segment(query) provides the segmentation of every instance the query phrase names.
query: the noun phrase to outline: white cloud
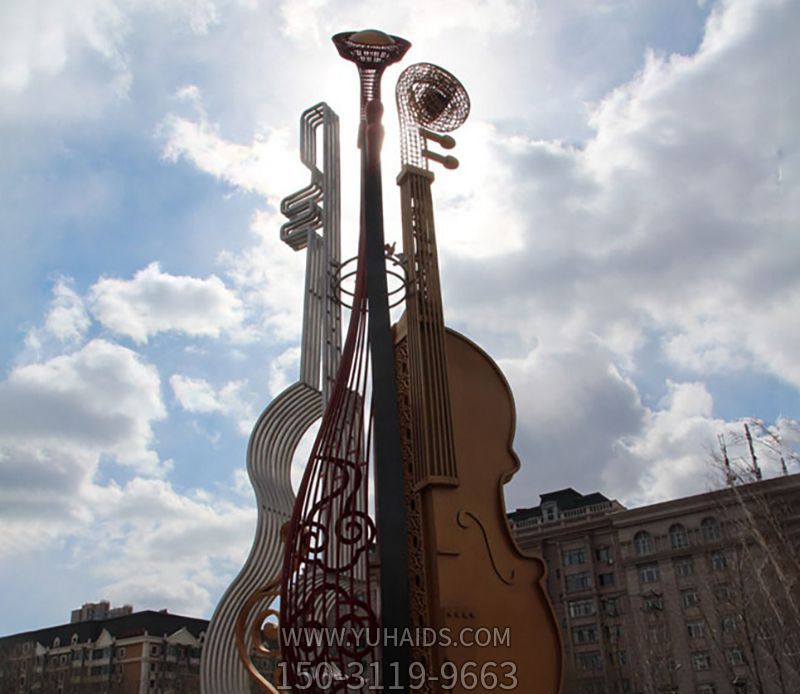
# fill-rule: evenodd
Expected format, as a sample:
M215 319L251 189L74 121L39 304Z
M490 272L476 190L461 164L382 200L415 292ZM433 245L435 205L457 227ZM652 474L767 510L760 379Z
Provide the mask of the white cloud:
M150 447L153 439L151 424L166 415L160 395L160 382L157 370L151 365L144 363L135 352L104 340L94 339L76 352L55 357L47 361L15 367L0 387L0 405L3 415L0 419L0 439L3 443L39 449L60 450L80 456L88 454L95 458L102 453L113 456L119 463L150 474L163 472L158 457Z
M722 479L715 457L720 434L728 440L731 457L748 463L741 422L726 421L714 416L713 398L703 382L667 382L667 394L654 408L642 404L637 387L614 369L609 354L590 346L581 353L547 353L537 349L524 360L506 360L502 364L516 395L518 425L515 446L523 466L505 491L509 508L531 505L534 495L570 485L585 493L598 490L613 496L632 507L699 493L720 486ZM779 454L773 440L753 426L766 476L780 474ZM791 424L778 422L771 428L781 432L784 445L792 447L796 430ZM784 452L792 467L796 467L793 455Z
M295 151L289 144L289 132L284 129L269 129L256 134L251 144L237 144L224 139L220 134L218 124L210 122L203 106L199 89L192 84L181 89L177 96L194 106L195 116L191 120L171 113L164 119L158 131L166 141L163 150L163 157L174 162L184 157L201 170L243 191L259 193L275 206L294 187L301 187L303 171Z
M0 557L34 556L42 550L69 547L75 568L80 567L81 582L118 602L134 602L140 609L166 606L190 614L206 613L229 572L244 560L252 535L255 512L251 502L235 505L203 490L180 493L167 481L158 478L170 471L171 461L160 460L154 446L153 424L165 418L157 370L131 350L97 338L76 351L14 368L0 389ZM234 410L234 401L240 401L239 384L233 381L216 393L221 409ZM112 461L129 468L134 477L122 487L114 481L102 481Z
M257 211L250 226L255 243L240 253L226 252L220 255L220 260L245 303L253 312L259 311L263 318L263 326L267 331L269 339L281 342L299 340L303 305L303 289L305 281L305 252L296 252L280 241L279 234L281 219L278 215Z
M68 281L61 278L56 284L53 291L54 297L50 310L45 321L45 327L48 332L63 342L76 342L82 339L90 326L91 321L81 298L71 287Z
M789 37L800 25L800 10L795 2L721 2L710 18L701 47L695 55L647 55L641 72L593 106L591 123L596 132L580 147L514 135L510 127L497 128L484 169L501 171L502 201L515 228L509 233L501 216L495 226L484 222L484 258L463 257L458 231L463 227L441 202L437 232L443 251L448 316L493 342L524 351L539 343L549 352L579 350L588 333L614 352L616 363L634 373L638 350L656 341L673 367L692 370L699 376L748 369L765 371L793 385L800 386L800 367L795 357L800 349L800 327L791 317L800 301L795 221L800 215L800 185L795 174L800 133L794 113L800 110L800 90L790 68L800 59L800 45ZM494 238L519 237L516 252L492 259Z
M581 350L549 352L539 346L523 359L507 359L499 362L512 388L517 408L517 431L514 445L521 462L521 468L505 492L509 507L529 505L533 495L566 486L584 486L586 490L602 489L604 472L630 460L620 446L620 441L640 433L647 411L634 384L615 370L607 352L590 343ZM634 477L642 471L634 471Z
M215 391L208 382L203 379L194 379L176 374L169 379L173 392L181 407L190 412L206 413L218 411L222 408Z
M252 396L245 392L246 383L242 381L232 381L225 384L217 391L205 379L192 378L176 374L170 377L169 381L176 399L184 410L194 413L220 413L231 417L235 419L242 434L248 435L255 421L255 409Z
M71 279L62 277L57 280L53 288L53 296L43 325L28 331L25 338L26 347L38 358L51 343L55 342L59 350L65 346L76 346L84 340L91 325L91 321L82 298L73 289Z
M129 29L127 18L117 3L107 0L89 0L78 5L58 0L43 3L13 2L3 4L0 10L0 25L3 29L0 44L0 87L11 92L20 92L39 76L54 77L63 72L69 61L84 51L88 51L96 55L113 70L115 88L121 92L126 91L131 79L122 47Z
M268 392L272 397L276 396L288 386L297 380L301 355L301 351L299 347L293 347L288 349L270 361L268 377Z
M146 343L152 335L165 331L180 331L192 336L217 337L223 332L234 333L241 324L243 313L241 300L214 274L205 279L172 275L161 271L158 263L154 262L136 273L131 280L101 278L89 290L89 303L95 318L112 331L127 336L140 343Z
M96 488L91 491L94 525L106 540L103 547L83 536L75 555L75 561L93 567L93 577L104 583L103 594L118 602L132 602L140 609L169 606L171 610L194 615L207 613L212 607L210 593L216 593L225 581L220 578L220 570L227 572L240 568L252 540L256 510L249 504L238 506L221 501L206 493L179 493L167 481L135 479L123 487Z
M92 516L83 499L84 491L93 483L102 462L113 461L139 475L164 476L169 470L172 461L162 460L154 449L153 424L165 418L165 409L160 396L160 382L157 370L130 350L103 340L96 339L74 352L14 368L0 387L0 534L15 539L5 550L14 551L29 542L39 547L85 523Z

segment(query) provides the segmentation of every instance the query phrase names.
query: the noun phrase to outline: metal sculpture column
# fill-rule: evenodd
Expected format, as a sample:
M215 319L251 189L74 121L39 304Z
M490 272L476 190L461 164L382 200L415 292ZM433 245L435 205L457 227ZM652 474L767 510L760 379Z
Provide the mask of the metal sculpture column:
M222 597L209 624L202 656L200 681L202 694L249 694L253 680L266 690L270 688L252 660L252 655L267 655L270 649L263 644L267 636L262 628L277 590L283 559L281 531L291 515L294 503L290 472L293 455L304 434L322 414L337 370L341 348L341 309L334 280L340 266L340 227L339 138L338 116L325 104L321 103L306 110L301 117L300 145L302 162L311 172L311 184L282 200L281 211L290 219L281 229L281 239L295 250L307 249L301 353L300 379L277 396L261 414L250 438L247 455L247 469L258 502L258 517L253 545L243 568ZM323 135L322 170L317 160L317 133L321 127Z
M370 691L382 666L384 686L405 690L408 674L408 647L403 643L385 646L379 656L374 643L356 636L379 626L399 633L408 626L408 599L405 540L405 525L392 339L389 319L381 202L380 159L380 77L386 66L400 59L409 47L408 41L373 31L335 35L334 42L341 55L357 64L361 78L361 120L359 132L362 166L361 228L352 313L344 343L340 367L304 477L286 535L286 552L281 589L281 629L314 633L331 626L344 630L350 638L344 644L283 641L282 650L288 686L311 693L336 691ZM378 485L376 504L381 587L380 622L369 569L371 552L375 549L376 523L362 511L369 493L370 462L373 450ZM336 676L324 683L316 678L308 682L308 672L332 671ZM371 396L367 380L372 371Z
M410 609L406 541L407 533L393 341L390 323L385 261L380 154L383 136L380 82L385 68L401 59L411 46L407 40L375 31L338 33L333 40L341 56L357 65L361 88L361 118L359 142L362 150L362 221L365 244L366 280L369 311L369 338L372 370L373 396L372 403L376 481L376 509L380 566L380 622L384 634L402 634L408 630ZM407 692L411 650L407 643L385 640L382 649L383 686Z

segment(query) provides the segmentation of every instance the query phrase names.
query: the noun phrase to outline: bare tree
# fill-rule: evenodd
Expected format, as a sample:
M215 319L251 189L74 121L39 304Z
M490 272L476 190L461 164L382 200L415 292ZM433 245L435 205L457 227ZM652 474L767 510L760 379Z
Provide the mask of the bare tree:
M800 554L798 550L798 536L800 500L781 493L780 487L763 481L762 460L780 461L781 471L785 474L798 463L798 453L785 445L776 429L767 427L756 419L743 423L741 432L720 440L720 451L715 457L715 464L722 474L728 493L720 496L719 511L726 537L725 571L730 589L728 606L705 615L711 637L721 661L727 663L730 652L740 651L742 663L735 665L747 671L747 678L755 694L772 694L776 692L796 692L800 683ZM727 669L735 677L736 667L732 666Z

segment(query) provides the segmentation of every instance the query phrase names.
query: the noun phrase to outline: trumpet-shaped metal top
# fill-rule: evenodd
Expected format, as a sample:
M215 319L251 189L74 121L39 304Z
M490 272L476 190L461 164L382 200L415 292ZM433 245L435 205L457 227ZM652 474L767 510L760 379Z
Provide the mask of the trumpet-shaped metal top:
M361 79L362 119L364 115L366 103L373 100L380 100L380 77L387 66L401 60L412 44L406 40L377 30L369 29L356 32L344 32L335 35L332 39L340 55L344 58L356 64Z

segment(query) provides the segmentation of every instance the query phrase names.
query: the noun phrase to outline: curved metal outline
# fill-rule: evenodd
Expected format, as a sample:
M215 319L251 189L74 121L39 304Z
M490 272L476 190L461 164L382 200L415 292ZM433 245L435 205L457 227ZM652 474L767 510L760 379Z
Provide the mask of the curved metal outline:
M410 65L400 74L396 87L396 96L401 132L401 164L427 169L427 161L431 159L449 168L454 168L459 164L454 157L444 157L427 149L427 141L432 140L449 150L456 144L453 138L443 134L455 130L464 123L470 113L470 100L465 88L452 73L436 65L424 62Z
M300 380L287 388L268 405L259 418L250 437L247 454L247 470L258 504L256 531L250 553L240 572L223 595L213 615L206 633L201 663L200 684L202 694L250 694L252 681L264 686L240 657L242 646L236 644L237 624L248 634L257 633L256 618L267 610L273 598L265 588L279 581L283 558L282 526L290 519L295 498L291 485L291 467L293 456L304 434L321 416L336 374L341 351L341 308L333 281L340 263L339 119L326 103L319 103L306 110L301 117L300 148L302 161L311 172L311 184L282 200L281 210L290 220L281 227L281 239L296 250L307 249L301 352ZM323 127L323 171L317 165L317 131Z

